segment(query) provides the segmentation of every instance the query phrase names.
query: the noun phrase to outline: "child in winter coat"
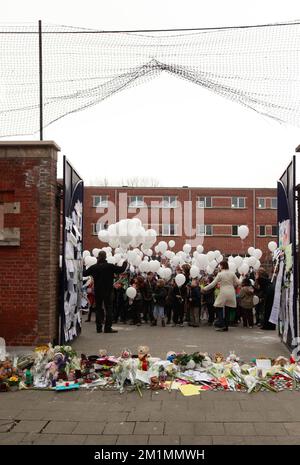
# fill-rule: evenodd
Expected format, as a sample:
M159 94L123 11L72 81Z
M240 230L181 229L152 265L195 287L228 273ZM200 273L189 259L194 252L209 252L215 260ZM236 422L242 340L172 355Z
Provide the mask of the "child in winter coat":
M195 327L199 327L200 321L200 314L201 298L201 294L199 285L199 281L197 279L193 279L190 288L190 295L189 299L191 304L191 326Z
M254 290L252 286L249 278L245 278L242 283L242 285L239 296L239 300L242 317L243 322L243 326L245 327L250 326L248 327L253 328L253 300Z
M154 295L153 293L154 300L153 321L151 325L155 326L157 325L157 321L160 317L161 318L162 326L165 327L165 308L167 295L168 293L163 279L159 279L157 282L156 288L154 290Z

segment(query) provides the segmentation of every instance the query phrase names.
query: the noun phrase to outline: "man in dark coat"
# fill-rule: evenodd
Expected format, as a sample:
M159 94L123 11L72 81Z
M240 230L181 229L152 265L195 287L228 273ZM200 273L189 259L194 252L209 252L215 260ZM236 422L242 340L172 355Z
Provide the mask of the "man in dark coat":
M103 302L105 309L105 320L104 333L118 333L112 327L113 311L112 302L114 275L124 272L127 267L127 261L124 262L122 266L117 266L106 262L106 251L99 251L97 264L91 266L83 272L83 276L92 276L94 281L94 287L96 306L96 328L98 333L102 332L102 326L104 319Z

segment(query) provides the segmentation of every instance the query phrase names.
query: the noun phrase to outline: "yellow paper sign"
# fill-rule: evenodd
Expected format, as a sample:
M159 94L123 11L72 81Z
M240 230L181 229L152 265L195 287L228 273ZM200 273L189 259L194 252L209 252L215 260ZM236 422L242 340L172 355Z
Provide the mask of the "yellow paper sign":
M199 387L191 384L186 384L188 385L181 385L179 388L182 394L185 396L199 395L200 394Z

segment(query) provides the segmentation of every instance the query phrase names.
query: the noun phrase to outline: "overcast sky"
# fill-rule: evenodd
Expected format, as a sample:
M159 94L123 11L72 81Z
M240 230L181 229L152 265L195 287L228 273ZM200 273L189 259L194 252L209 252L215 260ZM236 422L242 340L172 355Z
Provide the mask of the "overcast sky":
M94 107L66 117L51 125L44 131L44 139L56 141L88 185L97 178L107 177L113 184L121 178L138 175L158 178L161 185L172 186L253 187L276 187L276 182L294 153L295 147L300 144L300 129L290 126L281 125L270 119L213 94L194 84L166 74L144 84L117 94ZM251 0L211 0L207 2L199 0L63 0L11 0L1 5L1 22L36 21L41 18L44 23L61 24L112 30L132 29L208 27L230 25L260 24L295 20L300 18L300 0ZM58 172L61 176L61 154Z

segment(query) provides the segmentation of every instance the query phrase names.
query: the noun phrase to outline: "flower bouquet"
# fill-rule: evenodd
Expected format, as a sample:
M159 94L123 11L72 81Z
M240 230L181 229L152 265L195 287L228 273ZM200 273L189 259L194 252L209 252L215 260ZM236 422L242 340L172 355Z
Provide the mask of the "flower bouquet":
M19 384L21 380L20 376L14 375L7 379L8 385L11 391L15 391L19 389Z

